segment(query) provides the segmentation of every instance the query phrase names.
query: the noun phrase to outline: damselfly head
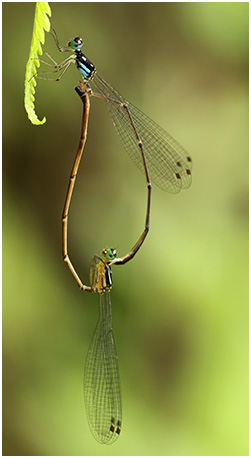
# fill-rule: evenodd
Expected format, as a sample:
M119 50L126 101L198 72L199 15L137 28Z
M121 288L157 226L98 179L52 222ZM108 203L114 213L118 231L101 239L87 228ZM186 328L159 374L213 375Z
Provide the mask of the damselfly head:
M117 254L116 251L116 249L110 248L108 249L103 249L102 252L103 256L109 261L111 261L115 259Z
M82 48L83 42L82 38L78 37L77 37L72 40L73 41L68 42L68 48L69 46L72 50L77 51L75 50L80 50L81 46Z

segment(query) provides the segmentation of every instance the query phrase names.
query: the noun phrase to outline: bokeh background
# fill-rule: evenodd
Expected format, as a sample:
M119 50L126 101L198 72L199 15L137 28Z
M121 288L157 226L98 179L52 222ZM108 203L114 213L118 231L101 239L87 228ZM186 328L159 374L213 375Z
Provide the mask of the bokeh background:
M192 188L177 195L167 194L153 186L151 229L143 247L131 263L113 269L114 286L112 292L114 331L119 359L123 404L123 432L115 445L105 447L95 442L89 430L85 414L82 391L84 361L98 315L98 296L80 292L61 257L61 217L69 176L79 139L82 111L82 105L74 89L80 77L75 68L71 67L59 83L38 80L36 107L39 118L47 117L46 125L37 127L30 124L23 107L24 74L32 33L35 3L5 2L3 9L3 455L191 455L248 455L248 2L216 3L52 3L52 23L63 47L73 36L82 36L85 43L83 51L95 64L99 73L131 101L172 134L192 155L194 162ZM104 103L94 99L92 103L87 145L74 193L69 222L69 253L84 283L88 283L91 257L106 247L116 247L119 255L126 254L144 229L146 194L144 178L124 151L117 137ZM56 49L51 36L47 34L45 48L58 62L63 58Z

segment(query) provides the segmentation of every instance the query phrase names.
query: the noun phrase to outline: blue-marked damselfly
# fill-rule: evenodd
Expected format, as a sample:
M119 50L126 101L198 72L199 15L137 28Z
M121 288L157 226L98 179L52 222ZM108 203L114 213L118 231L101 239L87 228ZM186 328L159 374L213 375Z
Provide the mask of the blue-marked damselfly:
M88 122L90 110L90 97L96 97L102 99L106 102L113 124L126 151L137 166L145 175L147 190L147 201L145 227L139 239L127 254L114 260L113 264L124 264L133 258L143 243L149 230L151 194L151 181L162 189L171 193L177 193L182 189L188 188L191 184L192 159L183 147L169 134L122 96L98 74L94 65L81 51L83 41L79 36L69 42L67 48L61 48L55 31L52 27L51 32L59 52L74 52L59 65L46 53L54 64L45 63L53 68L52 73L59 73L58 77L51 81L59 81L73 62L83 76L83 81L75 88L83 103L83 119L79 146L72 170L63 213L63 257L80 288L85 289L83 284L73 266L68 254L67 247L68 212L75 182L87 135ZM41 73L34 76L41 77Z

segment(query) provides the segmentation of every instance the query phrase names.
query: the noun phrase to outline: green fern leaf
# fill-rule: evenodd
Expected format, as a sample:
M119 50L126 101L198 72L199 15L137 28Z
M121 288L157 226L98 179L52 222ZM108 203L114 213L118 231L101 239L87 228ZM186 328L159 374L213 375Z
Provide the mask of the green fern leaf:
M45 39L45 35L44 30L48 32L50 29L50 21L47 15L51 16L51 10L48 2L36 2L35 16L32 39L29 57L26 67L25 80L25 89L24 104L28 117L33 124L38 125L45 123L46 119L45 116L42 121L39 120L35 112L35 108L34 104L35 98L35 90L37 82L34 76L37 72L37 69L40 65L38 55L42 55L42 48L41 43L44 44Z

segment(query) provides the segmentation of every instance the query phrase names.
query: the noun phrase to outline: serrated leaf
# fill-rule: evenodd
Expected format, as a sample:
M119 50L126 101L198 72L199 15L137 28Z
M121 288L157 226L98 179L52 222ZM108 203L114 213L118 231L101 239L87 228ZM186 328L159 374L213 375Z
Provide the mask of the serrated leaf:
M37 2L36 5L34 23L33 32L30 51L29 58L26 66L25 81L25 88L24 105L29 118L32 124L39 125L43 124L47 121L45 117L40 121L36 115L34 102L35 100L35 90L37 82L34 76L36 74L40 64L38 55L42 55L42 48L41 43L44 44L45 38L45 34L44 30L49 32L50 28L50 21L48 16L51 16L51 10L48 2Z

